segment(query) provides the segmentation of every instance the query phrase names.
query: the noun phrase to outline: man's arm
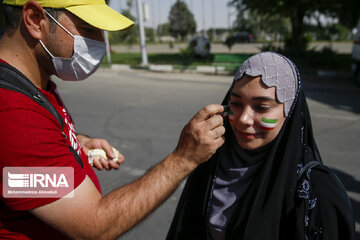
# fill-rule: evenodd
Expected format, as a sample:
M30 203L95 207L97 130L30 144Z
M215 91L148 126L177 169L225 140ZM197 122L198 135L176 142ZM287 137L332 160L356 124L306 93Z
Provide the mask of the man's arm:
M182 132L176 149L161 162L150 170L142 177L136 181L115 190L104 197L101 196L91 181L88 177L75 189L73 198L62 198L50 204L31 210L32 213L44 221L70 236L77 239L113 239L121 235L142 220L165 200L177 187L184 178L201 163L207 161L224 142L223 135L225 131L222 117L215 114L223 111L222 105L209 105L197 113L194 117L184 128Z

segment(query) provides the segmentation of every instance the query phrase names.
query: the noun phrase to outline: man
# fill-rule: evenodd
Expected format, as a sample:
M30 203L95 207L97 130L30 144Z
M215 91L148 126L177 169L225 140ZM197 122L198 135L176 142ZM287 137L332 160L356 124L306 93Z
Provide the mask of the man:
M65 166L74 168L74 184L73 197L49 198L7 198L2 195L0 206L0 238L21 239L63 239L67 237L78 239L114 239L128 230L144 218L168 197L185 177L200 164L208 160L211 156L223 143L224 130L222 117L218 113L225 111L221 105L209 105L198 112L183 129L175 150L138 180L120 188L103 197L96 177L88 162L81 145L88 149L97 148L104 148L111 159L111 146L103 140L93 139L84 136L76 137L74 127L50 77L54 74L65 80L81 80L93 73L99 65L104 55L104 45L101 30L122 30L133 26L132 22L109 8L103 0L40 0L36 1L18 0L5 0L8 23L19 8L21 15L18 19L18 24L9 24L0 42L0 56L2 64L15 68L31 81L52 104L66 123L63 131L53 115L23 94L6 89L0 89L0 167L31 166ZM80 165L76 159L76 154L81 157ZM117 164L110 167L118 168Z

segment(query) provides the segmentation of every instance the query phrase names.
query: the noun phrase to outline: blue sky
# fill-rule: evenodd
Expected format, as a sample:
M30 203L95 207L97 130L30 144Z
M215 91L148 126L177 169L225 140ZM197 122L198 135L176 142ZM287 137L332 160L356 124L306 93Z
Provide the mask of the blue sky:
M197 26L198 31L202 30L203 28L208 29L214 26L217 28L221 27L226 29L228 25L228 19L230 20L230 24L232 23L235 17L234 13L234 9L228 9L227 4L228 0L183 0L188 6L194 15ZM149 8L149 19L145 23L146 26L151 27L156 27L159 23L163 23L168 21L168 17L170 8L177 0L142 0L143 3L147 3ZM110 0L110 6L119 12L122 9L126 8L126 0ZM134 0L134 4L133 15L136 16L136 6L135 4L136 0Z

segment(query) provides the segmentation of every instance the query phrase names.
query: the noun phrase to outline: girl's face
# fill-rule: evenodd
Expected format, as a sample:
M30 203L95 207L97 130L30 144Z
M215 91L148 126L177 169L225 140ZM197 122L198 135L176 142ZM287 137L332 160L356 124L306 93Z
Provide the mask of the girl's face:
M253 150L270 143L278 134L285 120L284 109L283 104L278 102L276 99L275 87L268 87L261 82L261 77L251 77L245 74L240 80L236 81L232 90L229 102L230 111L229 116L229 120L233 131L239 145L244 149Z

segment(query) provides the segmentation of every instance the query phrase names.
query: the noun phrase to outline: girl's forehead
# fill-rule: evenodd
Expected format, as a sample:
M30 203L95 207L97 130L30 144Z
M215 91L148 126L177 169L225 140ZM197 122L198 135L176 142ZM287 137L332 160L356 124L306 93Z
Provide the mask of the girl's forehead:
M265 85L262 81L260 76L254 77L244 75L241 79L235 82L232 91L231 90L233 96L240 95L245 97L246 96L254 96L252 95L259 96L266 96L275 98L276 90L275 92L275 87L269 87Z
M241 81L244 75L253 76L261 76L261 79L264 84L269 87L275 87L277 101L284 103L284 113L287 117L289 113L294 101L296 98L297 91L299 86L298 75L295 65L291 61L285 57L279 54L272 52L262 52L251 57L244 62L235 75L234 79L233 84L239 81Z

